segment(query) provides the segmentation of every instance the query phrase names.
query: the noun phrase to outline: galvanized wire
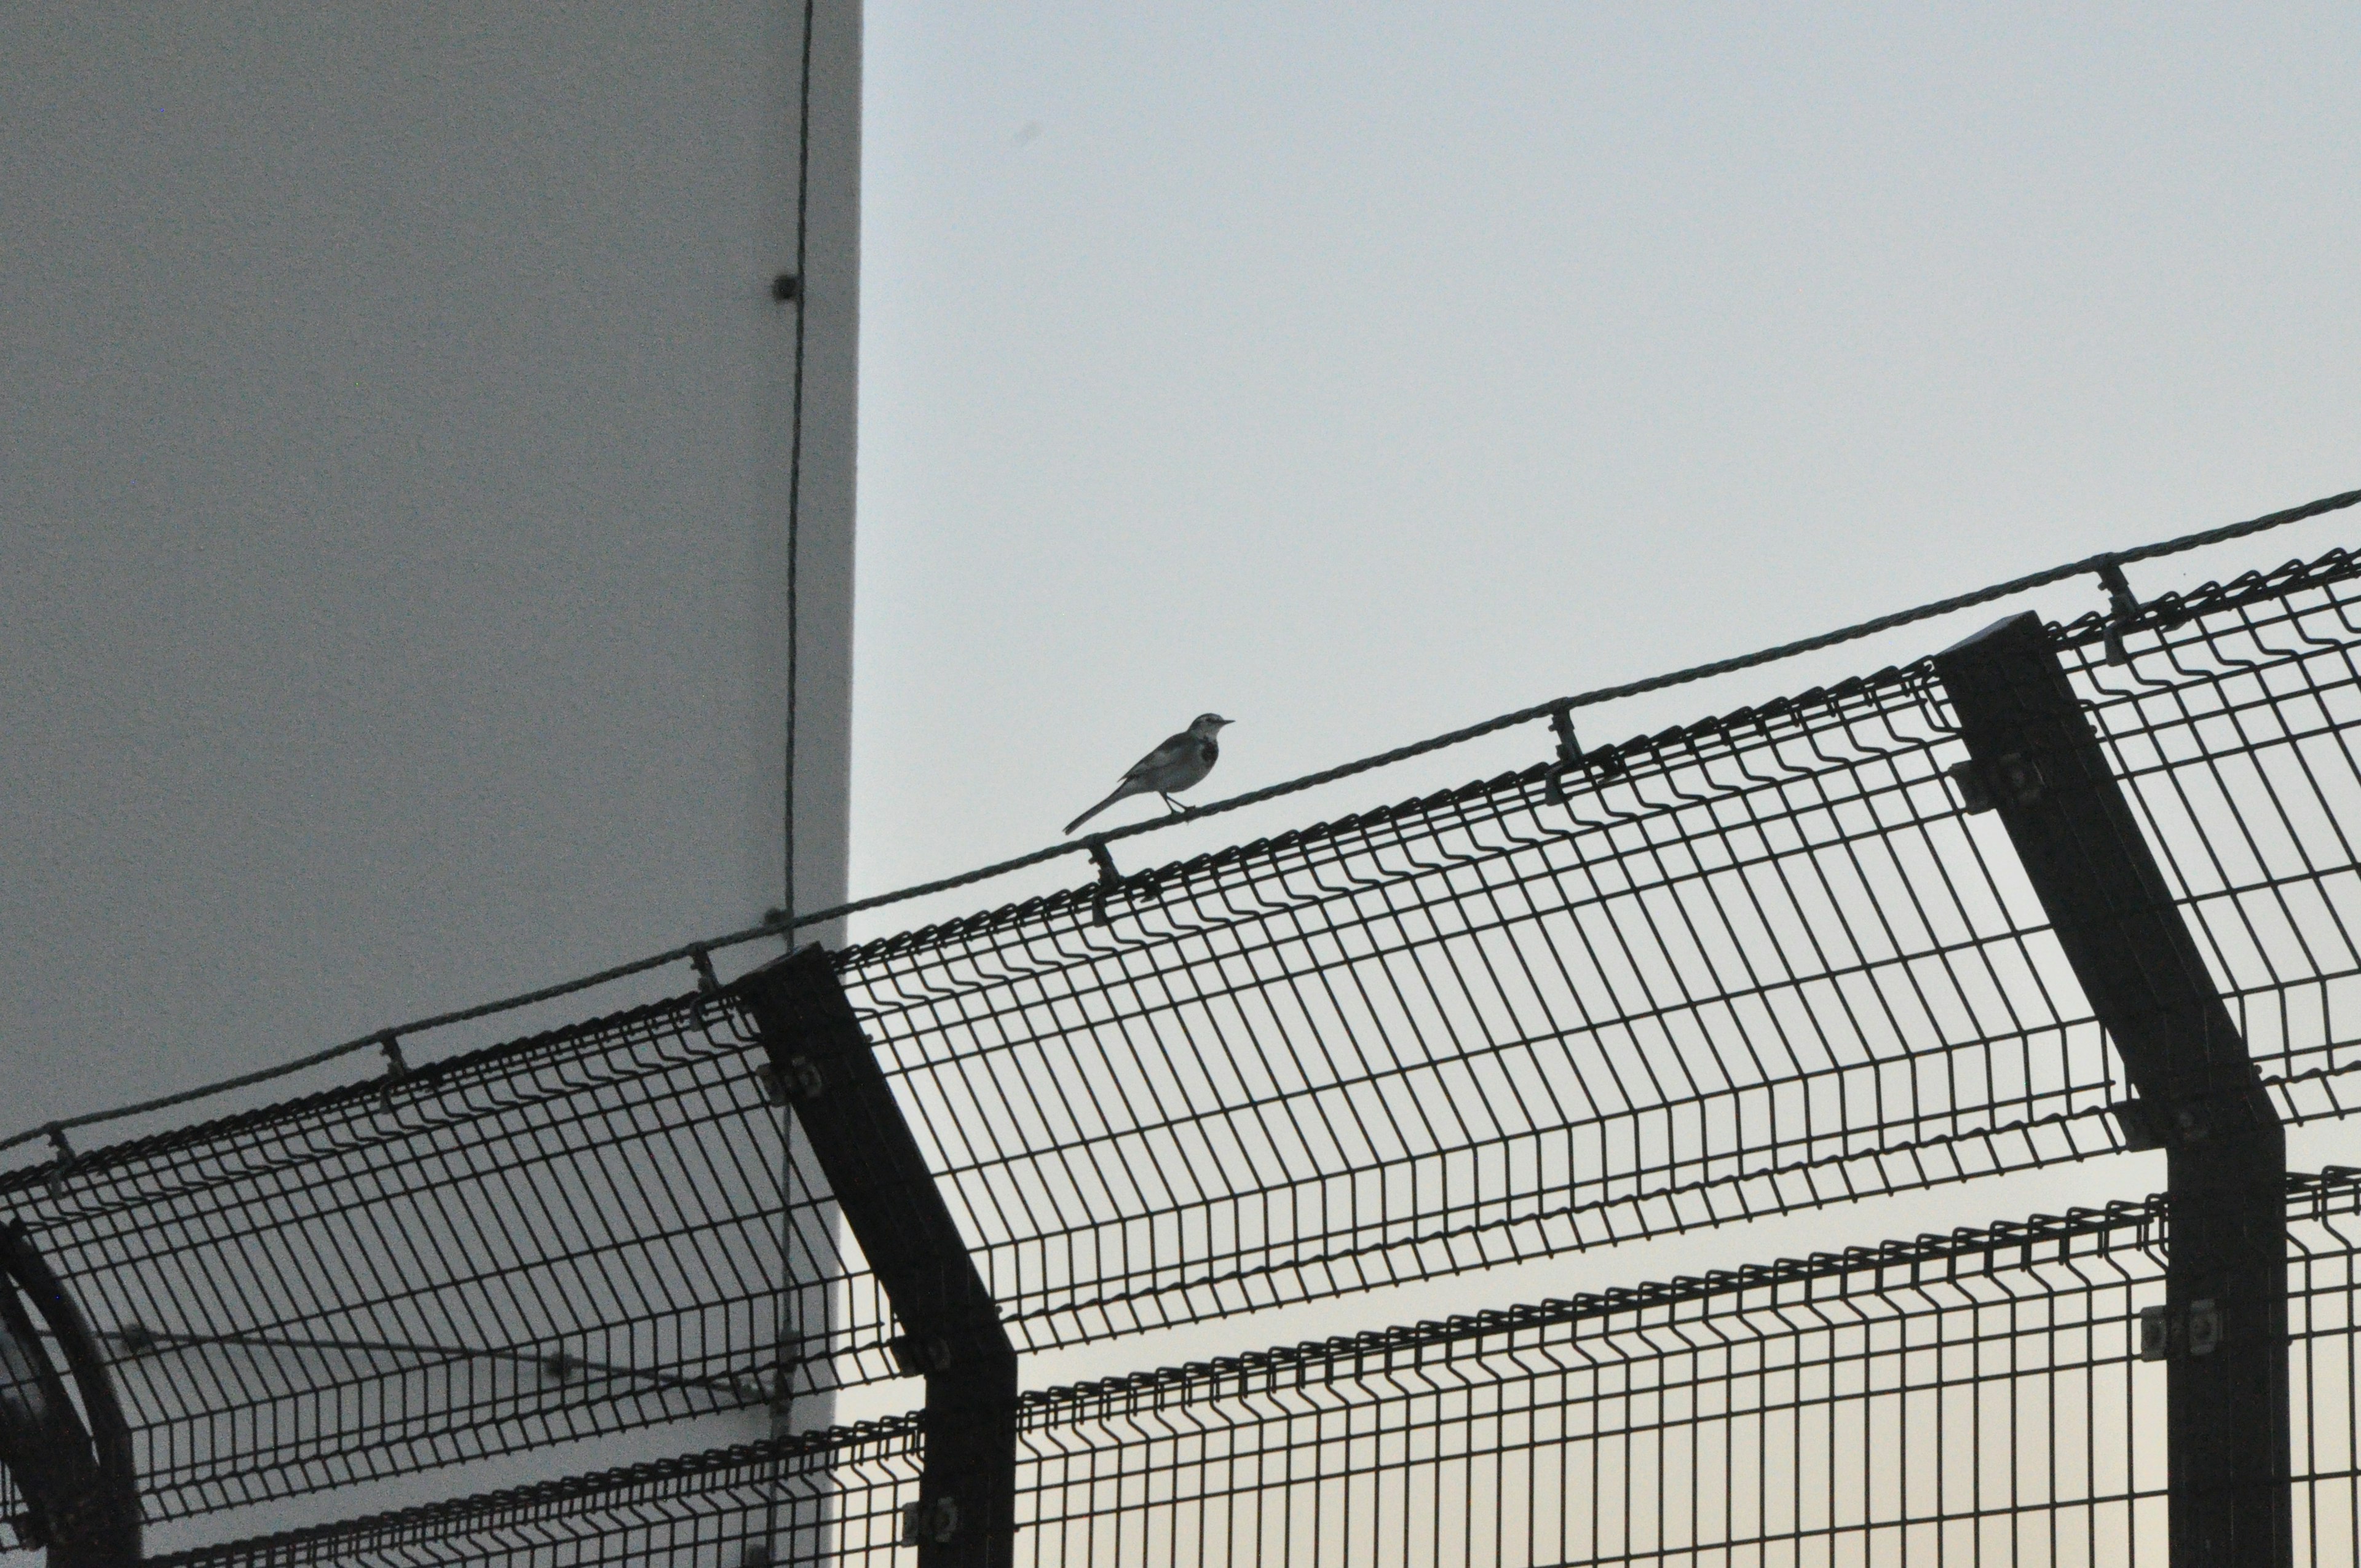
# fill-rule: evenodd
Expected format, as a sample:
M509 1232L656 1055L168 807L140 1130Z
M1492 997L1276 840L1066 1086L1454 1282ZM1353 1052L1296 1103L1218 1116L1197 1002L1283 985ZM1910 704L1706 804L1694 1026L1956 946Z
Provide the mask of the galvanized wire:
M2156 1199L1301 1345L1027 1395L1020 1420L1018 1563L1664 1564L1843 1561L2111 1565L2165 1562L2164 1363L2142 1358L2139 1311L2162 1303L2170 1212ZM917 1493L919 1429L909 1419L718 1452L158 1558L158 1568L277 1568L333 1562L366 1568L909 1561L898 1515ZM2343 1565L2356 1552L2356 1265L2361 1172L2336 1170L2290 1180L2298 1563ZM779 1526L764 1522L774 1492L789 1499Z
M714 953L980 883L1114 842L1308 790L1575 709L1755 668L2015 596L2038 587L2246 537L2361 504L2361 490L2353 490L2241 521L2116 552L2108 552L1787 643L1539 703L1435 736L1193 808L1184 818L1159 818L1101 832L969 871L809 912L779 911L764 921L546 986L399 1025L268 1068L137 1103L60 1119L0 1139L0 1152L46 1138L61 1145L71 1130L170 1108L381 1047L383 1043L530 1006L685 962L705 970ZM797 326L798 365L802 341L800 314Z
M2130 1092L1994 818L1970 816L1948 773L1964 756L1931 670L1922 663L1153 872L864 945L840 965L1021 1343L1038 1348L2123 1147L2107 1109ZM2169 870L2290 1117L2338 1113L2361 1053L2361 862L2338 823L2361 820L2356 561L2339 554L2161 607L2128 633L2126 665L2108 665L2097 620L2055 632L2162 844Z
M2117 1150L2115 1066L1993 819L1968 815L1947 771L1963 753L1928 668L1916 664L1204 857L845 950L836 963L1019 1348L1038 1350L1793 1208ZM153 1519L166 1519L898 1375L886 1303L832 1223L826 1183L794 1156L750 1024L727 989L663 1003L240 1116L0 1175L0 1194L115 1344ZM2159 605L2132 622L2081 621L2054 633L2287 1113L2341 1114L2361 1049L2361 864L2340 824L2361 819L2361 564L2343 553Z

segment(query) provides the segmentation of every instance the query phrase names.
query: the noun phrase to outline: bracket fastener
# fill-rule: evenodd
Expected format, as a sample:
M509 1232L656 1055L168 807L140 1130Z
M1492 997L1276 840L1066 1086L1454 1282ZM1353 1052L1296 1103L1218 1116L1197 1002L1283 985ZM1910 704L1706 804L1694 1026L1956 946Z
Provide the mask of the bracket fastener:
M2047 781L2037 762L2020 752L2009 752L1993 759L1989 765L1972 759L1955 763L1944 772L1960 794L1963 808L1971 815L1991 812L2003 799L2019 806L2030 806L2042 798Z
M43 1130L49 1142L57 1153L56 1166L44 1186L49 1198L55 1199L62 1192L78 1157L61 1124L51 1122Z
M1085 841L1085 847L1097 870L1098 886L1092 899L1093 923L1104 926L1108 923L1106 906L1109 896L1122 887L1122 879L1103 837L1094 835Z
M2155 1125L2146 1102L2136 1097L2110 1103L2105 1109L2114 1123L2126 1152L2140 1152L2164 1147L2164 1141Z
M2170 1361L2178 1348L2191 1357L2208 1356L2220 1348L2223 1339L2222 1314L2214 1299L2191 1300L2181 1321L2176 1324L2169 1306L2152 1306L2139 1310L2138 1359L2147 1362Z
M2188 1313L2188 1352L2192 1357L2209 1355L2220 1345L2223 1335L2221 1314L2213 1299L2198 1299L2191 1302Z
M2110 600L2111 623L2105 633L2106 662L2111 665L2120 666L2130 663L2121 625L2137 617L2142 607L2130 587L2119 562L2110 560L2100 565L2096 574Z
M902 1375L913 1376L949 1371L954 1358L949 1343L940 1335L923 1336L906 1333L891 1339L888 1347Z
M1544 798L1552 805L1564 805L1566 798L1563 780L1565 773L1577 770L1596 778L1612 777L1624 770L1624 762L1613 747L1602 747L1593 753L1584 754L1573 727L1568 708L1561 707L1551 710L1550 718L1558 753L1544 778Z
M821 1068L807 1056L793 1055L785 1058L782 1070L767 1063L757 1066L753 1074L768 1102L784 1105L818 1099L826 1090L826 1079Z
M909 1503L903 1508L901 1543L906 1545L941 1544L950 1542L958 1533L959 1512L955 1497L945 1496L932 1500Z
M1986 814L1994 809L1996 803L1986 786L1980 769L1973 760L1964 760L1951 765L1944 772L1958 792L1964 810L1971 815Z
M1565 798L1562 774L1581 764L1580 748L1571 720L1569 710L1562 707L1552 710L1549 720L1556 740L1557 759L1545 778L1544 796L1551 805L1564 805Z

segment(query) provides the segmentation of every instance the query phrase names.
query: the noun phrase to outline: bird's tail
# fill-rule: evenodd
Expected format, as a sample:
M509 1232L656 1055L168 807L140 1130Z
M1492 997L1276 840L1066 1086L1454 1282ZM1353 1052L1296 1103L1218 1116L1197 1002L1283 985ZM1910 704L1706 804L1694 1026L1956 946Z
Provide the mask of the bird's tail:
M1071 835L1077 828L1117 801L1125 797L1126 790L1120 787L1115 791L1069 823L1063 830L1065 835Z

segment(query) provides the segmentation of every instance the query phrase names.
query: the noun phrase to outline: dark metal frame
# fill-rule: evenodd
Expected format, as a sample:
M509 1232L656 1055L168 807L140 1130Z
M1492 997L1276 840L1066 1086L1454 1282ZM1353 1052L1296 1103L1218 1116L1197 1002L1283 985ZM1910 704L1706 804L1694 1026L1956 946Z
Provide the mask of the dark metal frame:
M2132 1144L2166 1149L2174 1229L2165 1304L2149 1321L2149 1354L2169 1362L2171 1531L2176 1563L2241 1568L2282 1568L2290 1562L2285 1135L2266 1089L2038 618L2026 613L2000 622L1939 655L1937 662L1972 760L1960 778L1971 808L1998 811L2069 960L2140 1092L2117 1110Z
M794 1109L829 1188L904 1330L892 1347L905 1369L925 1376L925 1464L917 1500L906 1511L904 1540L917 1546L920 1568L1007 1568L1013 1550L1018 1361L1005 1327L824 950L813 945L754 971L733 986L754 1017L774 1086Z
M46 1546L50 1568L130 1568L141 1559L141 1517L130 1432L98 1346L75 1300L32 1245L20 1223L0 1225L0 1338L10 1342L0 1362L0 1463L15 1480L25 1510L18 1534L27 1546ZM77 1412L19 1292L32 1299L47 1333L63 1355L82 1410Z

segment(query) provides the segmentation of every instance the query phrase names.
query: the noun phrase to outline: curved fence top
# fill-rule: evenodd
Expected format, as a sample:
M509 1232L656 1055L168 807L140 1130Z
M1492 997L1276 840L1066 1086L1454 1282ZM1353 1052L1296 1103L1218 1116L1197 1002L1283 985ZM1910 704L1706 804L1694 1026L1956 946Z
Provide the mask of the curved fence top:
M1993 821L1967 812L1949 773L1963 754L1938 685L1919 663L1199 858L845 949L835 964L1018 1348L1040 1350L1745 1217L2122 1149L2114 1060ZM724 986L266 1109L0 1174L0 1210L20 1219L113 1348L154 1518L169 1518L897 1375L891 1315L793 1138L745 1012ZM2343 553L2054 630L2052 640L2286 1113L2340 1114L2361 1047L2361 859L2341 824L2361 821L2361 564Z

